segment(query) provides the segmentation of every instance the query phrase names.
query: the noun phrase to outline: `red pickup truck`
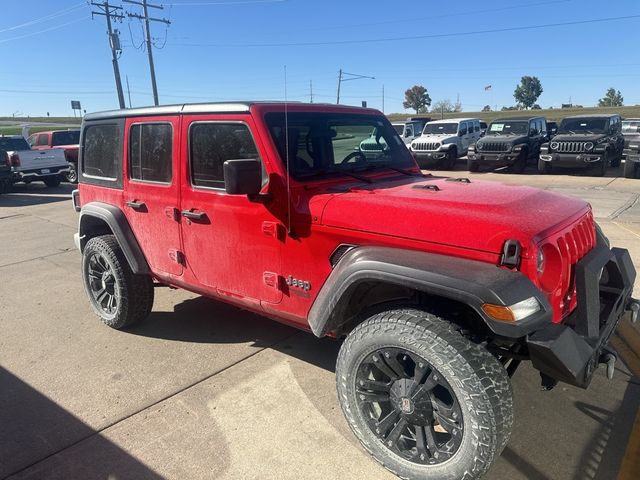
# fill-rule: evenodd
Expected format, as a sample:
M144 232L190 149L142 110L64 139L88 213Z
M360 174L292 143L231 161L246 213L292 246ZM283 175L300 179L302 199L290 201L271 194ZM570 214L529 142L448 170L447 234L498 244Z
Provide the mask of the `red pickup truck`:
M27 140L33 150L63 149L66 159L69 163L69 171L66 175L66 179L71 183L77 183L78 179L77 170L79 145L80 129L75 129L71 130L67 130L40 132L32 134Z

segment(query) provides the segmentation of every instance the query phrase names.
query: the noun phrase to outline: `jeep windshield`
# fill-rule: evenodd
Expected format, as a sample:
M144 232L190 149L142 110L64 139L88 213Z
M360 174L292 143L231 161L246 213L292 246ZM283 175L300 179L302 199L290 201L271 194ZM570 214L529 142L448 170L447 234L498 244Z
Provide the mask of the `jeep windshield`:
M404 132L405 125L403 124L392 124L393 127L399 135L402 135Z
M291 175L298 179L319 176L339 174L350 176L360 179L366 178L356 173L370 171L380 167L399 171L413 168L415 163L411 155L394 128L385 117L368 115L310 112L294 112L288 114L285 127L285 115L281 113L269 113L264 116L271 136L285 167L288 165Z
M525 135L528 133L528 122L524 121L500 121L498 122L492 122L489 127L489 134L492 135L509 135L507 134Z
M458 123L431 123L433 124L428 124L424 127L423 134L427 135L431 134L438 135L453 135L457 134L458 130Z
M53 139L52 146L67 145L75 145L79 144L80 130L73 130L71 131L67 131L53 132Z
M605 133L607 121L607 118L569 118L562 120L559 129L559 133L570 134L584 134Z

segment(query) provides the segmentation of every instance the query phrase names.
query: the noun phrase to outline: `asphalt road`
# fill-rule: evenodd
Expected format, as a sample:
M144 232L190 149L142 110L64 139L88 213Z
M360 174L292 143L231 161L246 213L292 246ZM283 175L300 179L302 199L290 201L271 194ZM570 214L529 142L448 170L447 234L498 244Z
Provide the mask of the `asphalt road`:
M40 184L32 184L0 199L0 478L25 479L201 479L394 479L363 452L345 423L335 396L334 368L339 342L316 338L230 306L182 291L158 287L153 312L146 323L124 333L105 328L92 314L81 285L80 256L71 242L78 218L68 199L69 185L47 190ZM614 379L609 382L600 370L588 391L561 385L551 392L540 392L537 373L525 365L513 378L516 404L516 421L512 439L487 478L494 479L612 479L618 471L640 402L640 380L619 363ZM535 185L588 199L593 204L595 215L614 244L631 249L635 264L640 269L640 181L579 175L534 175L470 174L460 171L452 175Z

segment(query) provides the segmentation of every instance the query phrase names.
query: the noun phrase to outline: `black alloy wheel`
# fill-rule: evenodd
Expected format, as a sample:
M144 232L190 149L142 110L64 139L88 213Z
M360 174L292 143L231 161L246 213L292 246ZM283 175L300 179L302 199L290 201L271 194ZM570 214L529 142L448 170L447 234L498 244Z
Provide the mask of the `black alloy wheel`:
M451 387L438 370L417 354L401 348L382 348L365 357L358 368L356 376L356 393L359 408L372 433L394 453L413 463L424 465L435 465L450 459L459 449L463 436L464 426L461 407Z
M78 182L78 177L77 168L75 164L71 162L69 162L69 171L65 174L66 181L72 184L77 184Z
M95 306L100 309L102 314L108 317L113 317L117 313L119 300L118 287L118 283L112 267L104 255L100 252L91 252L87 259L87 272L89 289Z

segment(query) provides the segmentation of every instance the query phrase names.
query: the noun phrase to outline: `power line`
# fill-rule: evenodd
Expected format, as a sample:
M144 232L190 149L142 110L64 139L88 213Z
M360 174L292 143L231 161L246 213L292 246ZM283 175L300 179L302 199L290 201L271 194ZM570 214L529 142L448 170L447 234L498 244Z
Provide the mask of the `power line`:
M235 44L213 43L176 43L175 46L192 47L246 48L269 47L321 46L389 42L413 40L439 38L446 38L468 36L486 34L539 29L599 23L627 20L640 18L640 15L633 15L576 21L572 21L526 26L501 28L461 32L395 37L364 39L309 42L258 43Z
M170 21L163 18L162 19L150 17L148 13L148 8L153 8L161 10L165 7L162 6L148 3L147 0L142 0L141 2L134 0L122 0L123 2L140 6L142 6L144 15L140 15L135 13L126 13L130 17L137 18L145 21L145 28L147 49L152 85L154 103L157 107L159 104L158 94L155 73L155 69L153 60L152 45L149 22L152 21L167 24L165 25L170 25Z
M255 4L278 3L283 3L289 0L239 0L241 1L229 2L198 2L176 3L167 3L164 5L171 6L229 6L242 5Z
M0 29L0 33L2 33L14 30L21 28L30 26L56 18L62 16L66 15L79 8L83 6L84 2L75 5L58 11L36 19L31 20L27 22L10 27Z
M51 31L60 29L73 24L89 19L91 17L83 17L71 21L41 30L34 32L0 40L0 43L4 43L29 37L37 35Z

